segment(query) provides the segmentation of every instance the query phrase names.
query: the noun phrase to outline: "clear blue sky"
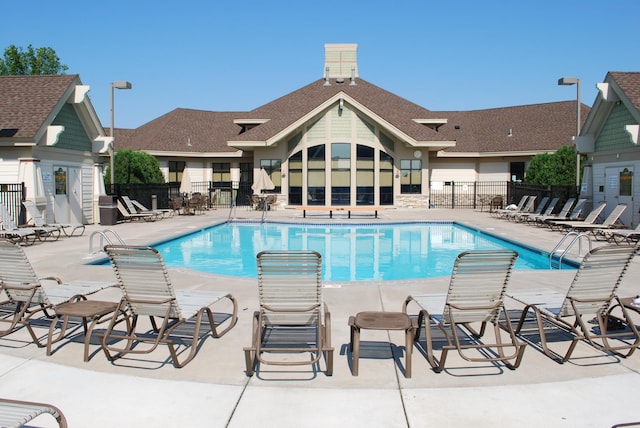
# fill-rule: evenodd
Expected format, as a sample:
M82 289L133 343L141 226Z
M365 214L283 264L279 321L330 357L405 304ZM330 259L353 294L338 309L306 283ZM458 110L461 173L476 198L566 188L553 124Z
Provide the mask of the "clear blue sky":
M83 83L91 86L90 97L104 128L109 128L110 81L123 80L132 82L133 90L115 92L115 127L135 128L178 107L216 111L248 111L323 77L324 45L328 43L358 43L359 77L431 110L470 110L576 99L576 88L557 86L557 79L564 76L581 78L581 101L591 107L596 95L595 84L602 81L608 71L640 71L639 0L543 0L499 1L491 0L405 1L351 0L347 1L263 0L155 2L113 0L106 2L70 0L57 1L34 0L1 2L0 50L12 45L53 48L72 74L79 74Z

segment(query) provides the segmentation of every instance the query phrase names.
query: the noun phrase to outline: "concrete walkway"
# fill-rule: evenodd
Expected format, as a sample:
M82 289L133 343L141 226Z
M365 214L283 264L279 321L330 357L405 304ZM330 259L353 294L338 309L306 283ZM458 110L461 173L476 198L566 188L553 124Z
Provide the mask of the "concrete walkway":
M231 291L239 303L239 321L235 328L220 339L206 338L194 360L183 369L176 369L169 363L166 346L147 356L133 356L110 363L95 343L91 348L91 361L83 363L81 328L69 341L63 342L50 357L30 342L27 333L22 331L0 339L0 397L48 402L61 408L72 427L180 427L316 427L359 426L375 427L510 426L533 427L608 427L617 423L640 421L640 375L640 351L627 359L618 359L580 343L571 361L560 366L529 345L519 369L512 371L500 365L466 363L456 355L449 356L446 372L437 374L430 370L423 354L416 350L413 356L413 378L405 379L402 372L404 356L397 353L404 341L402 332L364 331L359 377L351 376L350 366L348 316L364 310L399 311L406 296L417 292L446 290L449 277L421 280L334 284L324 290L332 315L332 343L335 349L335 366L332 378L306 367L263 366L258 374L250 378L245 375L243 347L249 345L251 334L251 315L257 307L256 281L208 274L182 269L169 269L176 288L202 288ZM379 219L360 217L350 220L339 216L330 222L382 222L400 220L456 220L549 252L561 237L560 233L492 218L488 213L469 210L390 209L382 212ZM89 261L105 255L89 255L92 234L106 227L90 225L83 236L24 247L38 275L56 275L64 279L115 280L110 266L86 266ZM152 223L132 223L110 226L129 244L150 244L227 220L230 210L212 210L203 215L181 216ZM511 287L528 288L540 285L565 288L574 276L570 271L514 272ZM624 297L640 293L640 257L636 257L619 293ZM303 220L301 211L281 209L267 213L267 219L293 220L297 222L330 221L326 216L310 216ZM258 219L261 214L238 207L235 219ZM110 288L94 297L117 301L119 290ZM55 426L50 417L43 414L32 426ZM93 236L93 248L100 247L99 235Z

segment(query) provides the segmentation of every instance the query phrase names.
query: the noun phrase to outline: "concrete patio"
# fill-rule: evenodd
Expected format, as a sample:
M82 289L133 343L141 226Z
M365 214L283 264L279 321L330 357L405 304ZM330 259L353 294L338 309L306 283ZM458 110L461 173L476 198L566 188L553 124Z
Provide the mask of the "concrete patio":
M421 351L413 352L413 378L405 379L402 369L404 355L395 359L387 342L403 346L403 332L367 331L364 335L359 377L351 376L350 365L348 316L364 310L399 311L407 294L446 290L449 277L423 280L328 284L323 293L332 313L332 343L336 351L333 377L306 367L263 366L253 378L245 375L243 347L249 345L251 334L251 315L258 305L255 280L208 274L182 269L169 269L176 288L204 288L230 291L239 301L239 319L235 328L221 338L204 340L196 358L182 370L171 366L166 346L147 356L133 356L109 362L94 340L89 363L82 360L82 329L78 328L76 336L58 346L51 357L33 344L24 330L0 339L0 397L52 403L63 411L71 427L149 426L166 427L246 427L251 426L286 427L362 426L375 427L506 426L539 427L608 427L618 423L640 421L640 408L635 401L640 395L640 351L626 360L606 354L580 342L572 359L561 366L532 346L527 346L521 366L513 372L501 365L468 363L451 353L444 373L434 374ZM380 213L378 220L370 216L351 218L309 215L303 220L301 211L281 208L267 213L267 220L293 220L297 222L385 222L399 220L456 220L549 252L562 237L560 233L497 219L485 212L466 210L389 209ZM91 234L107 227L89 225L83 237L65 238L24 248L38 275L55 275L64 279L116 280L110 266L86 266L88 261L105 255L89 255ZM230 210L211 210L202 215L180 216L155 222L123 223L111 227L129 244L150 244L227 220ZM570 283L574 271L515 271L510 284L514 288L544 286L562 289ZM618 294L630 297L640 293L640 257L635 258ZM259 219L262 213L238 207L235 219ZM119 289L110 289L95 295L95 299L119 300ZM35 420L32 426L56 426L51 417L44 415ZM93 248L99 247L98 235L93 238Z

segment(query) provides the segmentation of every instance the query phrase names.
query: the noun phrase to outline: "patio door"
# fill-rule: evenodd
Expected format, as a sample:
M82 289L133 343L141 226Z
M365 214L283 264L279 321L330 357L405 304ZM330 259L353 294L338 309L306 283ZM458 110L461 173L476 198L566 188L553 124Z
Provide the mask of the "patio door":
M633 167L607 167L605 171L606 188L605 189L605 201L607 204L606 210L603 217L609 214L617 204L625 204L627 207L620 217L620 221L630 228L633 215L633 200L632 196L633 184Z

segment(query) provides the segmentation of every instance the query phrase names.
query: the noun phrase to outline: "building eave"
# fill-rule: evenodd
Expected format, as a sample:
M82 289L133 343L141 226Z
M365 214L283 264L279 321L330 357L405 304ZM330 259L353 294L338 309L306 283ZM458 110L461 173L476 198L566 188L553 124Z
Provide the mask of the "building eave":
M442 158L479 158L502 157L511 157L534 156L538 154L544 153L548 153L550 154L555 152L555 150L538 150L534 151L519 151L497 152L454 152L438 151L436 154L437 157Z
M173 151L167 151L149 150L143 149L143 151L153 156L160 157L169 157L192 158L239 158L243 157L243 152L240 150L232 152L195 152Z

